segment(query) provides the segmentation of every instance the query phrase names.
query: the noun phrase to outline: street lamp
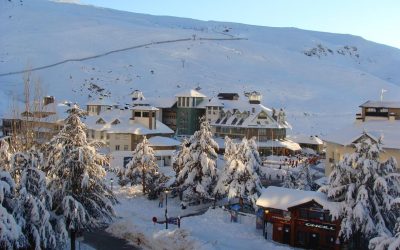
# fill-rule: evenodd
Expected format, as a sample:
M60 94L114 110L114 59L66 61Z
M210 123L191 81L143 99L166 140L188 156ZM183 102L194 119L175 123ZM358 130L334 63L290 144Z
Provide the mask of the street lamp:
M113 191L113 178L111 178L110 181L111 187L111 191Z
M168 218L167 209L168 195L169 191L167 190L163 191L165 192L166 201L165 212L166 228L167 230L168 228Z

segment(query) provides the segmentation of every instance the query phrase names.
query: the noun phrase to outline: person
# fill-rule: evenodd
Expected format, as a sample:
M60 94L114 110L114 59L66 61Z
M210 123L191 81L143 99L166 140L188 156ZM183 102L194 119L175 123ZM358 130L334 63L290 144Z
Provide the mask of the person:
M163 193L160 193L159 198L159 207L162 208L163 207L164 197Z

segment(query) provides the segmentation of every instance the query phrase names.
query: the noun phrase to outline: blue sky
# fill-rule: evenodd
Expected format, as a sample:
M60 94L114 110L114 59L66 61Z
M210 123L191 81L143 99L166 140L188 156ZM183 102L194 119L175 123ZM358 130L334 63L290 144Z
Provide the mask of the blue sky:
M311 30L359 35L369 40L400 48L400 0L283 0L229 0L140 0L80 0L81 3L146 14L175 16L180 17L187 17L202 20L226 21L274 27L294 27Z

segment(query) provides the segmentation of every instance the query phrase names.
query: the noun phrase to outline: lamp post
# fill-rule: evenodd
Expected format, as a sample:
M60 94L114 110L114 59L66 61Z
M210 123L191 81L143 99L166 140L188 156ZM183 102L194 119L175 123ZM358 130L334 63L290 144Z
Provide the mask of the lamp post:
M113 178L110 179L111 189L111 193L113 190Z
M170 191L166 190L164 191L165 193L166 200L165 213L166 227L167 230L168 228L168 216L167 211L168 197L168 192Z

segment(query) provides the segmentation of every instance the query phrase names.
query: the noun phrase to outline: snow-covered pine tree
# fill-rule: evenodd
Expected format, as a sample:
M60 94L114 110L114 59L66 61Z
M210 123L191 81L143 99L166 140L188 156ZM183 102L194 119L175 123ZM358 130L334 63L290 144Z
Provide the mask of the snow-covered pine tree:
M216 182L216 164L217 154L215 149L218 149L218 144L213 140L210 125L203 116L201 119L200 129L191 136L189 140L189 147L190 157L183 167L180 171L177 180L179 187L183 192L183 199L189 201L199 201L203 199L213 199L213 192Z
M6 249L8 250L21 248L27 246L27 242L25 237L22 232L20 227L15 220L12 213L14 206L13 202L11 201L15 199L15 184L10 174L6 171L0 169L0 249ZM0 168L4 168L1 165Z
M365 132L360 141L355 146L355 153L346 156L339 163L335 165L329 179L329 184L321 188L320 191L327 193L329 199L340 202L342 208L338 217L342 219L340 235L344 240L354 239L357 247L366 247L369 239L376 236L393 236L396 220L399 215L399 209L393 209L393 205L399 201L400 187L400 175L396 170L397 166L396 161L392 158L382 164L379 160L380 153L382 152L380 140L377 142L373 141Z
M142 188L143 194L149 193L149 198L156 198L155 194L162 188L163 183L166 179L164 175L159 172L159 168L156 162L156 159L154 155L154 151L151 147L146 137L144 135L142 142L138 143L133 153L132 159L127 165L123 172L122 178L126 180L132 184L141 184Z
M243 184L243 188L241 188L240 197L247 199L253 206L255 210L257 209L256 202L261 193L262 186L260 181L260 177L261 173L260 169L262 162L257 149L257 145L254 137L250 139L243 138L241 145L241 153L244 165L244 169L243 170L238 177Z
M224 157L225 163L224 168L219 172L217 184L214 190L214 194L217 196L225 196L230 194L228 190L231 183L235 177L235 173L240 165L243 169L243 163L240 158L238 154L239 154L238 150L239 146L238 143L233 142L227 135L224 142L225 146ZM233 192L233 197L236 197L237 192Z
M400 218L398 218L397 221L394 232L395 231L393 236L383 235L378 236L373 238L369 241L369 249L374 250L396 250L400 249Z
M287 169L284 173L284 179L282 185L282 187L293 189L296 189L297 187L296 177L293 172L294 171L288 170Z
M179 150L175 151L172 162L173 163L172 165L174 170L176 174L177 177L181 169L183 169L183 168L190 158L190 151L188 146L189 144L187 139L185 138L182 142Z
M49 249L62 248L66 241L66 235L59 233L54 230L50 220L51 202L51 196L46 187L46 181L45 174L37 168L42 162L41 155L33 149L24 154L19 152L12 156L11 172L16 182L16 188L18 195L13 213L16 220L20 226L29 244L30 248L35 249Z
M65 219L66 228L70 231L71 239L71 248L75 248L75 233L87 229L93 229L110 222L114 216L113 204L117 201L112 192L105 183L105 177L106 173L103 167L106 161L105 157L99 154L93 144L87 142L85 130L86 128L80 119L85 113L75 105L68 110L69 116L66 118L64 127L49 143L46 154L46 164L47 174L49 181L48 187L52 193L53 208L56 215L61 216Z
M308 191L313 191L315 190L315 186L310 173L309 165L305 164L302 166L301 167L298 176L297 185L297 189Z
M10 166L11 154L9 151L9 143L3 138L1 139L0 140L0 169L5 170L3 171L8 171L10 170Z
M235 143L227 137L225 139L225 152L224 156L226 164L219 177L217 185L214 191L217 194L227 195L228 198L243 198L247 200L256 208L256 201L260 195L262 186L261 185L259 177L260 173L260 163L261 161L257 150L254 146L255 143L254 138L249 140L244 137L241 143Z

